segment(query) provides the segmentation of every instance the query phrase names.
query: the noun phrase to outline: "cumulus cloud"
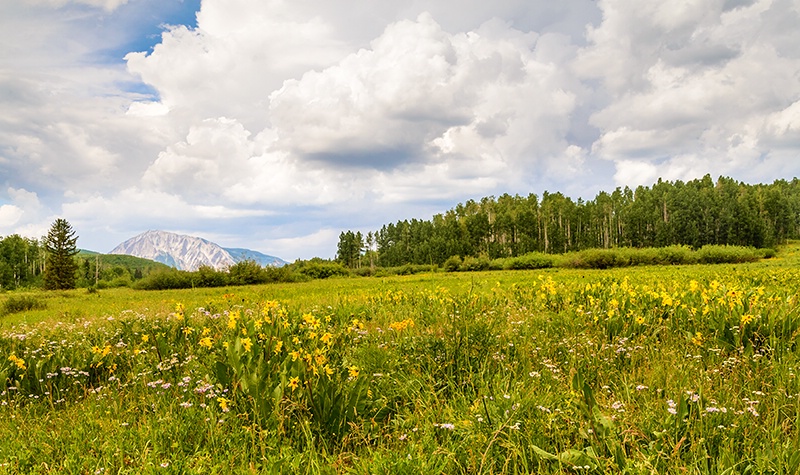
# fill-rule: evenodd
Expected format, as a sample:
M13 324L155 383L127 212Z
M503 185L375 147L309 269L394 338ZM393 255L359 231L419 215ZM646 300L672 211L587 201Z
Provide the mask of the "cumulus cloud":
M647 169L646 176L693 178L709 172L742 176L763 162L763 157L774 153L773 147L780 142L790 144L797 140L797 132L793 127L795 112L793 106L800 91L797 79L800 63L796 49L787 46L789 41L800 42L800 30L787 28L788 23L798 24L800 17L797 6L787 2L763 0L731 4L707 0L666 2L643 4L626 0L609 0L602 3L603 23L588 30L589 45L579 53L574 65L583 77L601 79L609 96L608 104L591 115L590 122L602 132L591 148L593 155L616 162L618 183Z
M518 31L499 21L490 21L473 31L452 34L445 32L432 16L424 14L414 20L404 20L391 25L365 49L348 56L337 64L321 71L305 73L302 78L285 82L282 88L271 95L270 112L279 145L303 157L333 165L384 170L400 169L413 170L408 164L419 163L420 170L430 163L452 162L448 168L456 171L460 166L497 183L496 174L514 176L522 169L561 156L570 145L564 137L569 126L569 118L582 89L565 68L551 60L553 56L569 56L573 48L556 38Z

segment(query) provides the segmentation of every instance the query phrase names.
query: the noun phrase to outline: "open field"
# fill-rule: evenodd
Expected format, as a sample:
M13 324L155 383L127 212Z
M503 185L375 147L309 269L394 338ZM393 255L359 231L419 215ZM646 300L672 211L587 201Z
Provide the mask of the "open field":
M310 283L151 292L122 289L0 295L0 304L23 296L43 307L6 315L0 321L0 473L787 473L800 473L800 362L797 345L800 334L800 244L781 249L776 258L751 264L630 268L598 271L556 269L314 281Z

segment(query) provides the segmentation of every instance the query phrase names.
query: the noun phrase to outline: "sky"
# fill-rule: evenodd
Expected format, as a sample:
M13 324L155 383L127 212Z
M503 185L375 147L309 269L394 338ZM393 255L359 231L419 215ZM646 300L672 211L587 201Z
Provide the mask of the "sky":
M103 252L144 231L156 229L203 237L226 247L245 247L289 260L335 256L339 233L348 230L367 232L401 219L428 219L472 198L557 191L574 198L592 199L598 192L671 180L726 176L753 184L800 177L800 0L346 0L0 0L0 158L0 236L42 237L56 218L66 218L76 231L80 248Z

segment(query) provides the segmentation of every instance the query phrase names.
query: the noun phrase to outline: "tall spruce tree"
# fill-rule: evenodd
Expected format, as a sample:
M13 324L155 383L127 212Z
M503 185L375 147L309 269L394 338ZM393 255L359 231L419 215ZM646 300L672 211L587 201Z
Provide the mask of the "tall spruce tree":
M76 245L77 237L71 225L64 219L58 218L52 225L44 241L47 257L44 279L45 288L50 290L71 289L75 287L76 277L78 266L73 257L78 253Z

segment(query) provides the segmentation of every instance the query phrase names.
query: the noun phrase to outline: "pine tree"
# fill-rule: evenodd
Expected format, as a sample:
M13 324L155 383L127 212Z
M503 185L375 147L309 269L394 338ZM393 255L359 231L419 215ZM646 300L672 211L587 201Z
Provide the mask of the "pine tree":
M78 266L73 257L78 251L76 246L77 238L71 225L64 219L58 218L52 225L44 241L47 257L44 279L45 289L70 289L75 287L76 273Z

